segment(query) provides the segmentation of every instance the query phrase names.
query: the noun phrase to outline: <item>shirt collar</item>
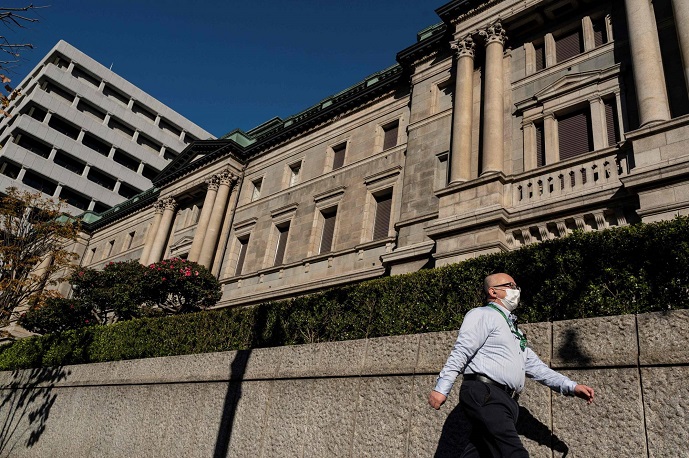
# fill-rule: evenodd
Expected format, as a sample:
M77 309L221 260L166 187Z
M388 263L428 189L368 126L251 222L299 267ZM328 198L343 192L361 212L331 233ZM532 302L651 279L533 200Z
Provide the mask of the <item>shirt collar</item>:
M509 317L511 314L512 313L503 306L497 303L497 302L490 301L486 304L492 304L499 308L505 315L505 316Z

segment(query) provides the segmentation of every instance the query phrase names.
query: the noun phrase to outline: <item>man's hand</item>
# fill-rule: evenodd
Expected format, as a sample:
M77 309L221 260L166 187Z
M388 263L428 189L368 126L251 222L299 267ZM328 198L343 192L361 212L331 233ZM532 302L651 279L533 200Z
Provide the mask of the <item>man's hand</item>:
M592 403L594 399L594 389L588 386L579 384L574 387L574 395L582 399L586 400L588 404Z
M428 400L429 405L433 407L434 409L439 410L441 406L445 403L445 402L447 398L448 397L436 391L431 391Z

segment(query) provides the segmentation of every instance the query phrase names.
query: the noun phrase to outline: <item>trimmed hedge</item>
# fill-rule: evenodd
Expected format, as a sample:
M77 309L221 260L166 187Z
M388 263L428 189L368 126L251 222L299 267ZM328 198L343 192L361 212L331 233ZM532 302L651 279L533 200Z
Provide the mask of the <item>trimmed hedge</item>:
M568 237L532 245L516 251L480 257L449 266L363 282L289 300L269 302L257 306L209 311L169 317L136 319L107 326L96 326L18 341L0 350L0 366L2 370L220 351L417 333L458 329L466 311L482 303L481 283L487 274L503 271L510 273L522 288L522 302L517 311L523 323L638 313L685 308L689 277L689 217L679 217L671 221L637 225L591 233L576 232Z

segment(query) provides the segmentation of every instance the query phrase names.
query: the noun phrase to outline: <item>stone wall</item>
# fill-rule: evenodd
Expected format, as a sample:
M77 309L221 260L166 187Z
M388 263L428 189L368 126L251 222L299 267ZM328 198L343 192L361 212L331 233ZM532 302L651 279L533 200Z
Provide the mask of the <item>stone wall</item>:
M160 456L209 457L328 457L332 456L405 457L455 457L462 437L457 405L457 384L446 405L438 412L426 405L427 396L456 336L456 332L435 333L245 351L171 357L1 373L2 399L0 406L0 456L26 457L156 457ZM529 381L522 397L518 428L532 457L686 457L689 428L685 414L689 409L689 344L689 310L525 325L531 344L544 361L569 376L596 389L596 402L590 406L578 399L563 397Z

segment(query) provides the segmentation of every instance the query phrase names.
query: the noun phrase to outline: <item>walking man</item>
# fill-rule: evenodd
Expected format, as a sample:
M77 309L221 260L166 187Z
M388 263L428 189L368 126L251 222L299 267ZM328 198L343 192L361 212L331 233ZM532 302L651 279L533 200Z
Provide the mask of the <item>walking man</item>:
M519 304L520 290L512 277L502 272L485 277L484 290L487 300L486 306L473 309L467 313L461 326L457 340L428 400L429 404L437 410L445 401L458 375L464 374L460 392L460 407L473 426L469 444L461 457L529 457L516 430L519 407L517 401L525 382L525 375L564 395L581 397L590 404L594 398L593 388L575 382L546 366L527 345L526 337L518 328L511 313Z

